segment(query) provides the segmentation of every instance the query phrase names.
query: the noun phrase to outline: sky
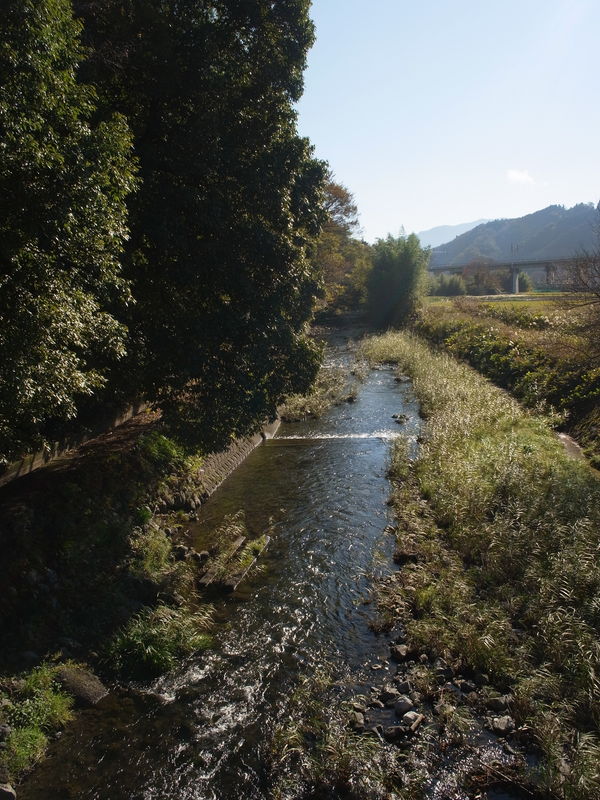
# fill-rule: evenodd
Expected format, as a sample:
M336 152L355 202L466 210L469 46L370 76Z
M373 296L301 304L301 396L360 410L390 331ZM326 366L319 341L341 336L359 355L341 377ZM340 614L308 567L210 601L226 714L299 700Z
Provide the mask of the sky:
M600 201L600 73L597 50L600 39L600 0L313 0L311 14L316 27L316 42L308 56L304 95L298 105L300 133L312 141L317 156L329 162L337 181L348 187L357 201L364 239L371 241L379 237L475 220L518 217L553 204L570 205Z

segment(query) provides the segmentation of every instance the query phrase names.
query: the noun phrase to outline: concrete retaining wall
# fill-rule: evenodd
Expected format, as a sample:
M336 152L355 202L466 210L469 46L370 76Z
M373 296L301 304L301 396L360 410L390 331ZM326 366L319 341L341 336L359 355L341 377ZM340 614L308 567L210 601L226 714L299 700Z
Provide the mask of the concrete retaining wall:
M105 433L118 427L145 410L147 406L145 402L138 401L97 430L81 436L76 439L54 443L51 449L25 455L20 459L7 465L0 474L0 487L22 476L26 475L56 459L60 458L66 455L72 450L80 446L90 439L100 434Z
M262 431L254 436L234 441L226 450L206 456L199 474L201 491L205 498L213 493L230 474L237 468L254 449L266 439L273 438L279 428L280 420L278 419L264 427Z

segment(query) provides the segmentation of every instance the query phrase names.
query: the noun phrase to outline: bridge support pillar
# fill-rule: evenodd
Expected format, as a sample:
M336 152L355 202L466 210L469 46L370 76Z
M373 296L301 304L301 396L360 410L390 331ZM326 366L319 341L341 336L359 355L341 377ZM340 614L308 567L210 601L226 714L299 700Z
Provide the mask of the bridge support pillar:
M519 271L518 267L513 266L511 269L511 283L512 281L511 291L514 295L519 293Z

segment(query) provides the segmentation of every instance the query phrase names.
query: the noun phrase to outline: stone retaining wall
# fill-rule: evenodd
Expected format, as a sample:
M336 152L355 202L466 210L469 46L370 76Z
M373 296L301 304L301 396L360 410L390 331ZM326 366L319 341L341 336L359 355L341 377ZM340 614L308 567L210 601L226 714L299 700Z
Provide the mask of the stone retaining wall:
M273 438L279 428L280 420L278 419L264 427L262 431L254 436L234 441L226 450L205 457L202 468L199 472L201 490L204 497L211 495L232 472L237 468L254 449L266 439Z

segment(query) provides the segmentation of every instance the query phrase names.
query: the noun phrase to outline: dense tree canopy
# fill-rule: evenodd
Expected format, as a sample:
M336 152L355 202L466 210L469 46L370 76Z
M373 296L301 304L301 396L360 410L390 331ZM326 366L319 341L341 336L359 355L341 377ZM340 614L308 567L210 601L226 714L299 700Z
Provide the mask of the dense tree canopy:
M186 437L210 446L222 445L230 435L243 433L273 411L286 392L304 390L316 370L317 352L303 332L317 292L317 277L308 257L311 242L320 229L322 211L320 196L325 167L313 159L308 141L297 137L292 103L300 97L306 52L314 37L306 0L286 2L217 0L130 0L108 0L101 4L78 0L75 7L85 22L85 43L92 49L85 76L95 83L107 109L117 108L132 124L142 186L130 201L131 237L124 266L137 301L126 321L131 331L132 347L126 370L146 396L159 402L167 422L186 428Z
M115 316L130 299L129 287L121 277L118 256L127 232L124 199L133 186L129 133L124 119L110 112L102 122L94 123L94 93L75 80L79 58L79 25L74 21L68 0L5 0L0 39L0 239L0 459L42 442L46 431L58 430L59 423L76 415L78 400L105 385L109 367L124 354L125 329Z
M375 324L382 327L395 326L406 322L415 312L422 296L426 293L428 280L427 275L427 268L430 250L421 248L418 237L414 234L395 237L390 235L385 239L379 239L373 247L373 268L368 277L368 304L370 317Z
M58 436L61 422L77 417L79 425L108 403L116 405L141 396L161 407L164 421L188 443L213 448L253 428L274 411L286 393L305 390L316 372L320 353L305 333L320 283L312 248L326 214L323 205L324 164L314 159L310 142L297 136L294 103L301 95L306 53L314 37L306 0L127 0L6 0L0 38L0 155L0 246L4 272L0 288L0 416L0 457L6 458Z

